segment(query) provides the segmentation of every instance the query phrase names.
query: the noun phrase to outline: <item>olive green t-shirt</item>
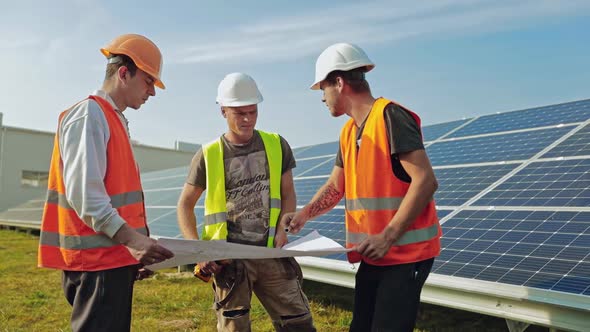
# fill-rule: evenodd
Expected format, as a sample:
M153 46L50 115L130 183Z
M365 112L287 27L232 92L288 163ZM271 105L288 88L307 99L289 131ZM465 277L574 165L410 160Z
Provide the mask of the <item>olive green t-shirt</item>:
M424 149L422 138L421 130L412 115L399 105L391 103L385 107L384 116L390 149L392 165L392 170L397 178L406 182L411 182L411 179L403 168L399 159L399 154ZM343 160L339 144L335 165L336 166L343 168ZM364 128L365 122L363 122L357 131L357 144L361 144L361 139Z

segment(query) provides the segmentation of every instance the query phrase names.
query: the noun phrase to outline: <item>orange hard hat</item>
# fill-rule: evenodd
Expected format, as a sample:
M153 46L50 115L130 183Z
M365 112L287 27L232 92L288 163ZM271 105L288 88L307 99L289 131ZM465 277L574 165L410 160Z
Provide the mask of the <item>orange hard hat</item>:
M100 49L103 54L108 58L115 55L122 54L131 58L138 68L155 78L155 86L165 90L165 87L161 80L162 62L162 56L160 50L152 41L145 37L137 34L125 34L120 36L119 36L106 46Z

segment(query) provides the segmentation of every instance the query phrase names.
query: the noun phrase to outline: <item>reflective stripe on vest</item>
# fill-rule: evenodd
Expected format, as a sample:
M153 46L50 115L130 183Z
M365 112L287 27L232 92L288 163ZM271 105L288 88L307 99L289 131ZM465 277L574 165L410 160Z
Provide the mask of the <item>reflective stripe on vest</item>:
M96 232L80 218L68 202L65 192L61 154L59 148L59 126L54 139L54 146L49 173L47 199L44 209L41 227L38 261L38 266L64 270L79 271L97 271L138 264L126 247L113 240L104 234ZM148 235L143 195L139 174L127 132L113 107L105 100L96 96L89 96L98 104L106 119L109 127L110 137L106 147L106 159L107 171L103 181L112 206L129 226L144 235ZM59 120L60 126L63 118L71 109L61 113Z
M349 248L362 242L367 236L381 233L396 214L409 188L409 184L400 180L393 174L390 149L384 117L385 108L392 102L380 97L375 102L372 109L366 119L359 146L357 146L357 127L353 119L349 120L342 129L340 139L340 147L343 159L345 181L347 247ZM408 263L431 258L439 254L441 231L435 209L434 201L431 201L382 259L374 261L367 258L361 258L371 265L388 265ZM352 263L362 260L357 252L349 252L348 258ZM412 112L408 111L417 123L420 128L420 118Z
M120 244L103 234L101 234L82 236L65 235L54 232L48 232L46 231L41 233L40 238L40 245L53 246L65 249L88 249L110 247L115 246ZM147 235L147 228L134 229L143 235Z
M110 196L111 200L111 204L114 209L119 208L128 205L136 203L143 202L143 193L140 191L136 191L134 192L124 193ZM66 209L72 209L66 198L65 194L61 194L54 190L48 190L47 197L47 203L56 204Z
M394 246L398 246L415 243L426 241L430 240L437 236L438 232L438 225L433 225L426 228L420 229L410 230L404 233L394 244ZM353 245L360 244L363 240L367 238L369 234L365 233L358 233L346 232L346 241Z
M221 138L208 144L203 147L203 154L205 161L205 166L207 174L206 179L206 188L204 225L202 237L203 240L227 240L227 217L225 187L225 171L223 157L223 143ZM276 231L276 227L281 209L281 199L280 190L282 163L282 152L279 135L274 133L268 133L263 131L257 130L263 140L270 176L270 205L269 231L267 243L267 247L274 247L274 238Z
M348 211L361 210L397 210L401 204L403 197L381 197L377 198L366 198L346 199L346 208Z

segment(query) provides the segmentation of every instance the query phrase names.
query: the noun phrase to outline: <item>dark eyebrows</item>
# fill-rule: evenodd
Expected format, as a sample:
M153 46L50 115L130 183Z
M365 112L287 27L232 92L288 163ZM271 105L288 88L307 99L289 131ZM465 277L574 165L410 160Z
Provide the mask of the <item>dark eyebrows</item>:
M251 114L257 113L258 109L256 108L252 110L234 110L234 113L241 116Z

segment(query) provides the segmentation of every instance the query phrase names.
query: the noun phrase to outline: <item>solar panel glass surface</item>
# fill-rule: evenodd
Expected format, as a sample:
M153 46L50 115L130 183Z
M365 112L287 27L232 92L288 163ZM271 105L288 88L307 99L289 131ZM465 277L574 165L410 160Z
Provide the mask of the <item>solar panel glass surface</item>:
M468 121L467 119L463 120L460 120L449 122L431 125L425 126L422 128L423 140L427 142L428 141L432 141L439 138L444 135L460 126L464 123Z
M510 211L467 211L463 210L443 223L443 249L433 268L433 272L447 275L513 284L586 295L590 286L590 274L583 274L590 263L590 212L561 212L528 210Z
M463 164L519 160L529 159L569 131L574 128L571 125L566 127L506 134L465 139L453 141L446 141L434 143L427 148L427 152L431 161L434 166L444 165Z
M555 161L533 162L475 202L474 205L506 206L527 206L586 207L590 206L590 159L572 159Z
M449 136L450 137L458 137L476 135L522 129L527 129L569 123L581 122L590 118L590 99L554 105L540 107L523 110L483 116L477 119Z
M436 211L443 222L442 251L433 268L433 273L458 277L490 281L589 296L590 261L590 247L590 177L589 126L583 128L547 152L542 158L566 157L558 160L527 160L540 152L590 118L590 100L576 102L481 117L427 148L439 182L439 188L435 197L438 206L446 209ZM143 176L146 193L151 232L158 235L179 236L175 206L187 172L186 167ZM293 149L298 166L294 171L298 207L305 205L328 178L338 146L338 141ZM345 235L343 200L335 209L309 222L300 234L288 236L292 240L316 230L344 245ZM438 138L468 121L462 120L423 128L426 140ZM203 213L201 199L196 210L200 221ZM335 255L328 258L345 261L346 255ZM447 137L472 136L476 137L453 140ZM524 162L528 163L521 170L512 174ZM480 197L470 204L462 206L474 197ZM538 129L544 126L554 126L550 128Z
M542 156L544 158L560 157L569 156L590 156L590 125L586 125L586 126L568 138L564 141L553 148Z

